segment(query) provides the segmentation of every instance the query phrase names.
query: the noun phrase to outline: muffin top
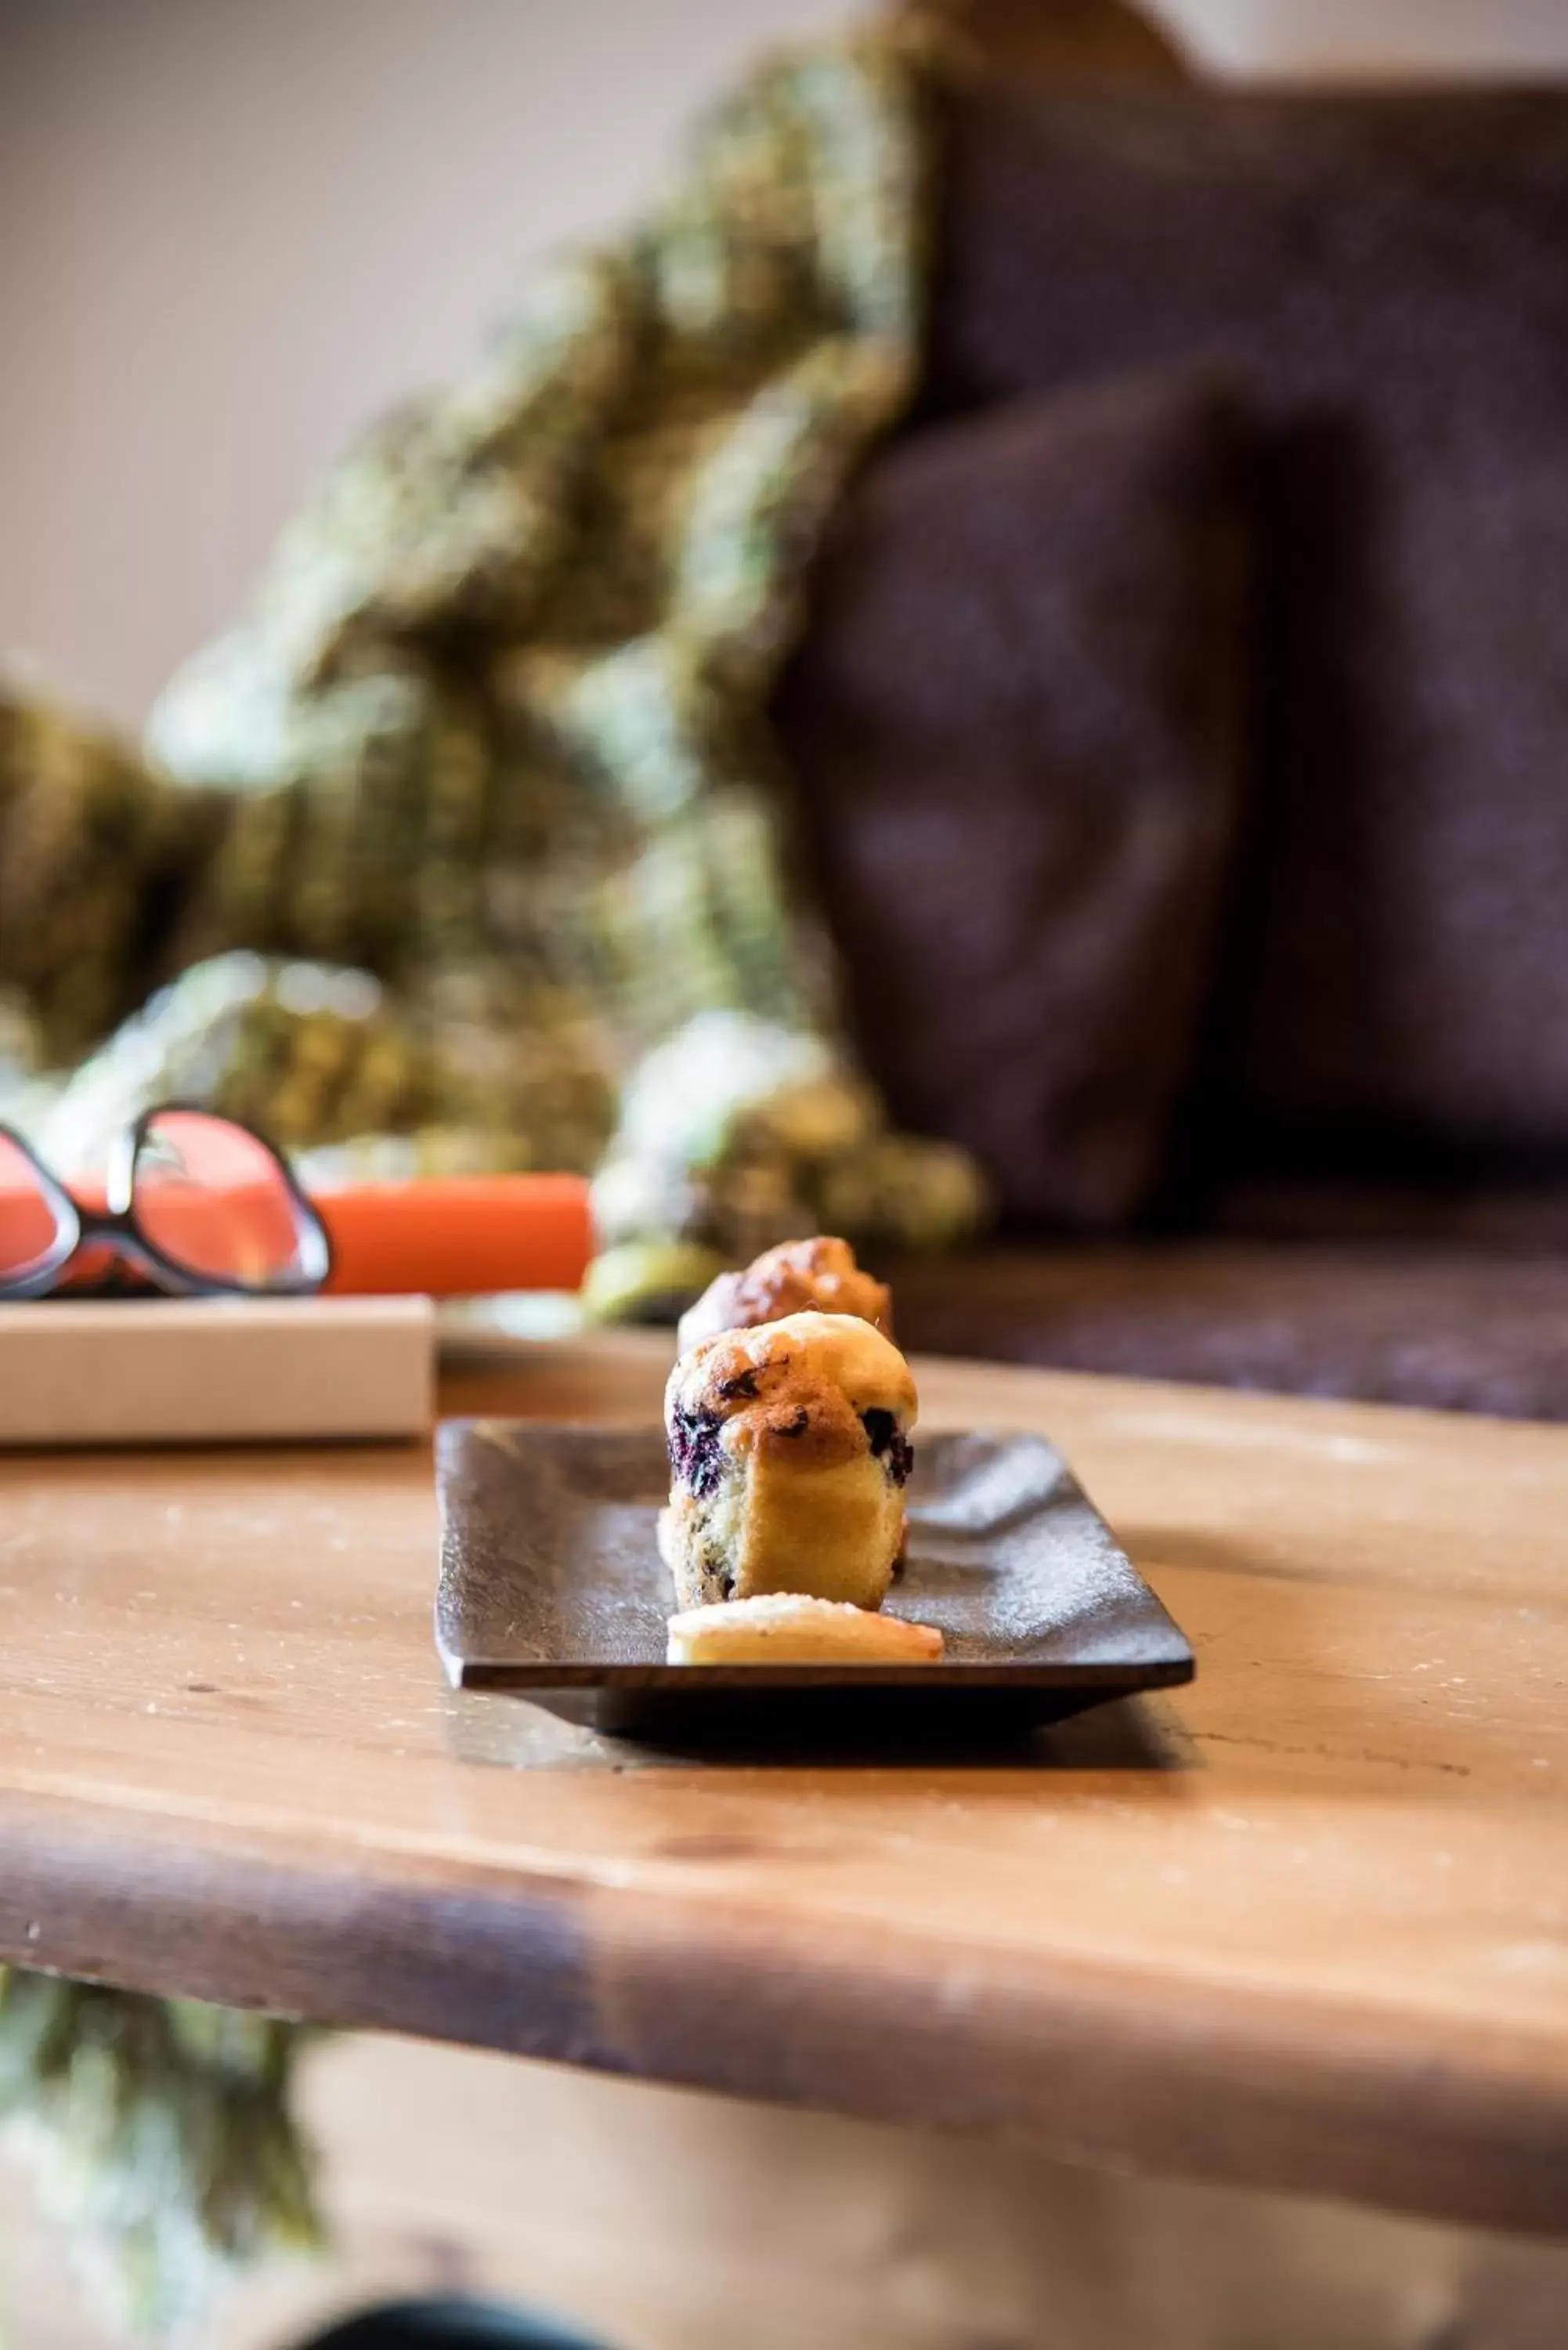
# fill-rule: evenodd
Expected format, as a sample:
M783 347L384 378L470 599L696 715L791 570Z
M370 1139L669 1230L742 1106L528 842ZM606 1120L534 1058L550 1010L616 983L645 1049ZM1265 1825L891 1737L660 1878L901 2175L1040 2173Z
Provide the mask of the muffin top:
M720 1274L680 1320L678 1341L682 1354L702 1340L726 1331L762 1326L810 1310L861 1318L891 1337L892 1330L890 1291L859 1267L850 1245L840 1238L822 1235L784 1243L757 1257L746 1269Z
M735 1460L752 1450L805 1468L827 1466L871 1454L899 1484L909 1473L909 1431L917 1418L918 1398L908 1363L891 1342L865 1320L845 1314L805 1311L754 1327L724 1331L692 1347L675 1365L666 1390L666 1421L675 1474L699 1492L718 1472L720 1451Z

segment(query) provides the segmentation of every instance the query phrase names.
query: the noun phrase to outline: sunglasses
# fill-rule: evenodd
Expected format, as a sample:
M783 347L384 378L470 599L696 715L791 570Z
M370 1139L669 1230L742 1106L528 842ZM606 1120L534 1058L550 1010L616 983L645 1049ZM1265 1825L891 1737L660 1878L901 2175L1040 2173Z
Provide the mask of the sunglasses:
M323 1286L332 1264L325 1225L276 1149L238 1121L176 1102L151 1107L119 1139L110 1159L102 1208L72 1195L17 1132L0 1125L0 1299L39 1299L99 1265L130 1265L161 1290L177 1295L308 1295Z

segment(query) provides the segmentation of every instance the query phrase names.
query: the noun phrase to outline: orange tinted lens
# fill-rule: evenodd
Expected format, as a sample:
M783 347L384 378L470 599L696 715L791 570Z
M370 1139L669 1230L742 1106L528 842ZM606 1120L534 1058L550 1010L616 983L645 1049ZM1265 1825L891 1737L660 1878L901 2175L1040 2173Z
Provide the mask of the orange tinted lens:
M159 1114L147 1129L136 1159L133 1197L137 1219L144 1236L177 1267L195 1276L262 1290L300 1278L304 1271L305 1224L296 1201L272 1153L254 1137L226 1120L197 1111L171 1110Z
M16 1280L46 1263L58 1242L60 1226L53 1205L26 1152L7 1138L0 1137L0 1280Z

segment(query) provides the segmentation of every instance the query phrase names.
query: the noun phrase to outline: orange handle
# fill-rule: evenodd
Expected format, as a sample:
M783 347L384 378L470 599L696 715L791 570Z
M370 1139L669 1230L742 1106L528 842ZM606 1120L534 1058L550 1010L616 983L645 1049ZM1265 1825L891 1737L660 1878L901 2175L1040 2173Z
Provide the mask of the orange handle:
M453 1297L507 1290L577 1290L594 1250L587 1183L574 1176L527 1174L429 1179L347 1187L314 1200L332 1241L334 1269L327 1288L335 1294L422 1294ZM160 1203L158 1239L179 1253L182 1236L195 1261L222 1260L222 1248L195 1246L236 1196L236 1189L174 1193ZM0 1184L0 1259L22 1263L47 1246L50 1228L31 1184ZM107 1262L101 1251L88 1250L72 1268L69 1286L100 1276ZM77 1188L82 1205L102 1211L102 1183Z
M334 1269L327 1288L337 1295L427 1293L438 1296L456 1296L507 1290L577 1290L594 1252L587 1183L577 1176L526 1174L438 1178L348 1187L314 1198L333 1244Z

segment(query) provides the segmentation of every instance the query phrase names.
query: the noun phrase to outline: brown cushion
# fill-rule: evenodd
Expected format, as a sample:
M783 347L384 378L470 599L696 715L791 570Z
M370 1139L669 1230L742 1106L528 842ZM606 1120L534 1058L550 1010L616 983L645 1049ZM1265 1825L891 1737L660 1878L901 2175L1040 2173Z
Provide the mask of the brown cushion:
M1457 1154L1568 1154L1568 93L1295 95L1169 89L1062 95L980 81L950 95L927 400L932 414L961 414L1183 354L1221 355L1261 424L1262 586L1257 840L1229 999L1235 1015L1212 1100L1231 1159L1292 1159L1310 1139L1348 1164L1374 1139Z
M971 1146L992 1175L1005 1211L1080 1225L1113 1224L1137 1204L1156 1174L1201 1007L1236 809L1240 567L1233 415L1209 370L1176 369L917 434L877 459L845 505L813 584L809 629L778 702L778 720L800 784L809 859L844 962L850 1030L900 1121Z
M1218 1187L1205 1201L1204 1232L1213 1236L1273 1242L1319 1241L1353 1246L1417 1247L1437 1252L1475 1252L1568 1258L1568 1190L1559 1181L1507 1187L1491 1184L1449 1185L1275 1179Z
M1142 1247L1102 1246L911 1262L891 1273L901 1344L912 1349L1083 1370L1560 1420L1568 1419L1568 1260L1425 1251L1185 1243Z

